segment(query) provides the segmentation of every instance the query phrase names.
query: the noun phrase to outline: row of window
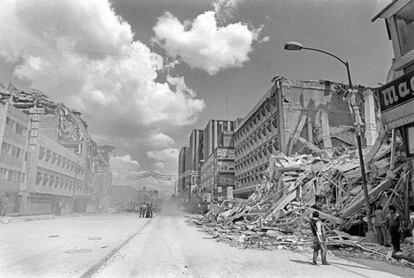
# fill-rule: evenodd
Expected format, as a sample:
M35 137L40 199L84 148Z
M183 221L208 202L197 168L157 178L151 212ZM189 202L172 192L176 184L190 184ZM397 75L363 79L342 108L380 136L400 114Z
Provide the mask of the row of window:
M262 104L260 108L257 109L254 113L243 125L236 133L234 138L236 143L238 143L241 141L253 131L257 126L257 125L265 120L271 115L275 112L276 104L277 104L276 100L276 96L272 96L268 102ZM277 126L277 121L276 120L273 124L276 128ZM278 116L275 116L275 120L276 118Z
M13 145L6 142L3 142L2 144L1 153L3 154L7 154L18 159L24 159L25 157L25 150L16 146Z
M53 188L70 191L81 191L82 187L82 185L80 181L61 175L60 175L53 173L49 173L45 171L38 171L36 177L36 185L47 186Z
M24 136L27 134L27 128L21 124L12 119L8 117L6 119L6 128L13 130L16 134Z
M20 183L24 181L25 177L25 173L23 173L20 171L18 171L10 169L2 168L0 166L0 179L3 180Z
M39 150L38 160L43 160L47 162L67 170L70 171L74 172L77 174L83 175L85 171L84 168L73 161L65 157L45 148L41 146Z

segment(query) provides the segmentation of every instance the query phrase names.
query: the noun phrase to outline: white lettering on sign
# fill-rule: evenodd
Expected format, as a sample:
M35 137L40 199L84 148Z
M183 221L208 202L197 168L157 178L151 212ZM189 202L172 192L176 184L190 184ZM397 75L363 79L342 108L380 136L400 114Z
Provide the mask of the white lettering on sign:
M33 121L31 123L31 128L34 129L38 129L39 127L39 122Z
M394 86L389 87L381 91L385 105L388 106L398 101L398 97L396 94L396 92Z
M33 108L29 108L29 113L32 114L43 114L45 113L45 109L44 108L32 107Z
M413 73L409 73L391 82L384 86L380 90L380 98L381 110L384 111L407 101L410 99L414 98L414 77Z
M32 145L37 145L37 137L30 137L29 144Z
M30 131L30 136L33 137L38 137L38 134L40 132L36 129L34 129Z
M31 115L32 122L33 121L40 121L40 115L38 114L35 114Z

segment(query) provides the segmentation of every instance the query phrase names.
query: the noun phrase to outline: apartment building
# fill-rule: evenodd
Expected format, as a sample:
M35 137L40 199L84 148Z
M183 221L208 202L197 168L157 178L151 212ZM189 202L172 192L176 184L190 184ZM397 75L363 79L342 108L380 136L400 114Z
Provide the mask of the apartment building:
M236 185L234 194L239 197L245 198L254 191L256 184L262 182L271 155L280 152L291 154L311 151L313 147L331 150L335 147L353 146L354 142L353 129L353 121L347 103L343 100L344 92L335 88L340 84L324 81L298 81L279 77L261 99L237 126L234 134L235 154L235 173Z

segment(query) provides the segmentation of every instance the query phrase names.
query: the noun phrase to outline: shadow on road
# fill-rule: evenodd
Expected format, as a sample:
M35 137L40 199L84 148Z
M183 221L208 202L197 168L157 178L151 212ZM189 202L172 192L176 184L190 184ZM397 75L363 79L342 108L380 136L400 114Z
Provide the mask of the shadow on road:
M338 265L336 266L343 265L341 266L351 267L363 269L371 270L373 269L369 267L365 267L361 265L354 265L341 263L335 262L331 263L333 262L329 262L333 265Z
M313 265L312 262L308 261L300 260L289 260L296 263L297 263L309 265Z

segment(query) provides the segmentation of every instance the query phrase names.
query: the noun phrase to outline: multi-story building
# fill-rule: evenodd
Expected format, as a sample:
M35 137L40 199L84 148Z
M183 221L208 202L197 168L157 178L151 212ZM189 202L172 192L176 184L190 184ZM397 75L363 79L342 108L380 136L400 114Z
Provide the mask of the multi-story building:
M190 164L190 169L196 171L200 171L201 162L204 160L203 151L203 130L192 130L192 131L189 138L189 148L186 150L189 152Z
M186 162L186 146L184 146L180 148L180 149L178 161L178 174L177 191L179 192L185 189L185 181L184 183L185 177L184 177Z
M414 0L395 0L388 5L378 14L373 19L383 18L385 20L387 31L389 38L392 42L394 57L385 85L376 91L380 104L382 121L388 130L399 130L405 144L406 155L411 158L414 166L414 65ZM411 187L406 184L407 187L405 191L407 195L404 199L405 206L404 211L404 215L409 215L409 205L414 205L414 179L411 179ZM384 71L389 70L384 68Z
M233 193L235 180L235 176L234 147L229 145L216 148L206 161L201 168L201 185L202 193L206 194L210 193L213 199L222 200L228 198L230 199L233 198Z
M58 104L52 101L39 91L31 90L25 91L19 90L12 85L6 90L0 90L0 139L2 147L0 161L0 213L33 214L53 213L58 214L76 212L81 212L102 207L102 200L107 199L109 188L112 182L112 176L109 166L109 154L114 148L109 146L98 146L87 133L87 125L80 117L80 113L69 109L62 104Z
M232 132L235 127L235 121L225 120L209 120L204 130L204 156L206 160L213 152L216 148L222 146L226 145L226 142L222 141L229 137L223 136L223 132Z
M343 99L344 94L340 91L335 89L337 84L324 81L297 81L279 77L274 82L272 86L261 99L236 127L234 138L235 143L236 185L234 194L239 197L246 197L253 192L256 185L262 181L264 173L268 166L270 156L278 151L288 154L300 152L313 147L319 147L332 150L333 147L352 146L355 138L351 134L353 122L348 105Z
M0 144L1 148L0 161L0 215L6 214L19 213L20 207L22 200L22 190L27 177L26 166L27 157L28 119L27 115L14 107L7 100L6 102L0 101Z

